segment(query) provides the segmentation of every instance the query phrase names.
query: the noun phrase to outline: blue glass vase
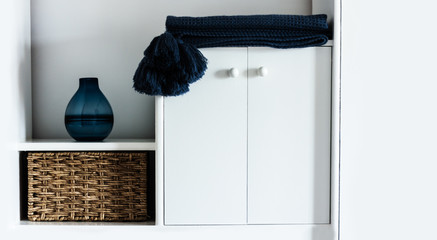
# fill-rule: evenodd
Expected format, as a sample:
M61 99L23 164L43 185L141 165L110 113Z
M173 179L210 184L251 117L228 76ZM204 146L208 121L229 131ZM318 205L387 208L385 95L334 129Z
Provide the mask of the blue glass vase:
M67 106L65 114L65 125L68 132L71 137L78 141L100 141L106 138L110 133L113 127L113 123L114 121L112 109L108 101L99 88L98 82L98 78L79 78L79 88L70 101Z

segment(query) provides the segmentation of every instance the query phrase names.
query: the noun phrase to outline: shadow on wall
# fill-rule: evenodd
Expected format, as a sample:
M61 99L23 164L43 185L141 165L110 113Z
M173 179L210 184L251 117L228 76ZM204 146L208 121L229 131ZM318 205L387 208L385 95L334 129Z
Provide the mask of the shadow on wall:
M333 228L320 228L316 226L314 226L312 232L312 240L336 240L335 237L335 235L332 229Z

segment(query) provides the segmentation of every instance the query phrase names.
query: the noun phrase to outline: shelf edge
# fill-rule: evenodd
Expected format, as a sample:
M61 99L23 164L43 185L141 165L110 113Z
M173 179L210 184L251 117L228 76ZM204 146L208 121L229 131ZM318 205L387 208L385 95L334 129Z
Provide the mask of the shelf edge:
M129 140L130 139L122 140L111 140L100 142L78 142L71 140L59 140L53 139L47 140L43 139L39 140L29 140L24 142L18 143L18 151L156 151L156 144L154 139L143 139L139 140L135 139Z

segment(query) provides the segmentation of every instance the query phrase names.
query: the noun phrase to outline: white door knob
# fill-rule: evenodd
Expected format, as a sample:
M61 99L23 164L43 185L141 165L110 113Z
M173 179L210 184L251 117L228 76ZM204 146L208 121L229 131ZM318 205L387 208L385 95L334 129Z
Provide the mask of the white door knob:
M268 69L265 67L263 66L259 68L258 71L258 75L262 77L264 77L268 75Z
M228 70L228 73L230 77L235 78L239 76L239 70L236 68L232 68Z

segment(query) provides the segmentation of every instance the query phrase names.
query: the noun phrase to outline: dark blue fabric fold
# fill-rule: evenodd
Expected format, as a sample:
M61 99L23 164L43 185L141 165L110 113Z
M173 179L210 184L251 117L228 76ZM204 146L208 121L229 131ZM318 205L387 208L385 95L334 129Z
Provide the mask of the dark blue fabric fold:
M297 29L312 30L323 30L329 28L326 21L327 17L325 14L311 15L279 15L273 14L271 15L254 15L220 16L196 17L184 17L168 16L166 20L166 27L168 32L175 32L180 30L186 32L190 32L193 30L218 30L243 29L247 30L266 29L297 30Z
M327 16L323 14L306 16L298 15L265 15L231 16L189 17L182 17L168 16L166 22L166 32L154 39L144 53L144 58L140 63L134 77L134 87L136 91L150 95L175 96L183 94L189 91L189 85L202 77L207 67L207 60L197 48L264 46L276 48L297 48L319 46L327 43L329 32L326 20Z

